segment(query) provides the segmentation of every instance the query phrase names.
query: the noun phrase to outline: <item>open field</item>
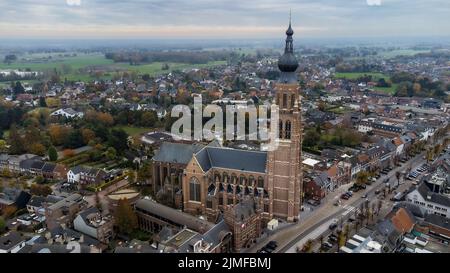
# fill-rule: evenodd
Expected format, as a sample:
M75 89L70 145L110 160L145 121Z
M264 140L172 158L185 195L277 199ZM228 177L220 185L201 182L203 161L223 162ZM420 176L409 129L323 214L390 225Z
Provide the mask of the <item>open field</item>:
M389 76L381 73L373 72L336 72L335 75L336 78L342 78L351 79L349 80L357 79L366 75L371 75L373 80L377 80L381 78L389 79Z
M170 69L166 70L162 69L162 62L156 62L148 64L136 65L131 65L127 63L115 63L111 60L105 58L103 54L97 53L87 54L77 53L77 56L56 54L48 58L49 54L42 56L44 54L36 54L20 56L18 61L11 64L0 63L0 70L11 70L15 69L37 71L51 71L55 69L61 73L61 80L88 81L98 79L110 79L115 72L133 71L139 74L149 74L153 76L177 70L208 67L226 64L226 61L215 61L203 64L171 63L167 63ZM95 72L89 73L90 70L102 72L95 77ZM32 84L34 81L23 81Z
M371 75L373 81L377 81L381 78L384 78L386 81L390 79L390 76L387 75L382 73L372 72L338 72L334 74L336 78L344 78L352 80L357 79L366 75ZM376 87L373 89L377 90L385 92L385 93L394 94L397 87L397 84L392 84L391 87Z
M384 91L382 92L388 93L392 95L395 93L396 89L398 84L393 83L391 86L392 87L375 87L375 90Z
M412 56L419 53L428 53L431 51L429 50L423 50L405 49L400 49L396 50L388 51L384 52L380 52L379 55L380 56L384 58L392 58L398 56Z

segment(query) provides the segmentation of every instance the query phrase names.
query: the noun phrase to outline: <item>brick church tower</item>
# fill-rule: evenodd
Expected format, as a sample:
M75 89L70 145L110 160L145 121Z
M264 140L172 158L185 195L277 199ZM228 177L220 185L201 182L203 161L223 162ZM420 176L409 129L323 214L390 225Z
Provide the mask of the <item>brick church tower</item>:
M298 221L301 201L302 183L301 148L302 137L301 104L299 94L299 85L295 71L298 69L298 63L293 51L293 30L289 21L289 26L286 32L287 37L284 54L279 58L278 65L281 72L281 76L275 87L276 92L275 97L276 103L279 107L279 143L278 148L274 151L269 151L267 164L268 176L268 187L272 202L270 202L272 215L271 216L284 219L291 222Z

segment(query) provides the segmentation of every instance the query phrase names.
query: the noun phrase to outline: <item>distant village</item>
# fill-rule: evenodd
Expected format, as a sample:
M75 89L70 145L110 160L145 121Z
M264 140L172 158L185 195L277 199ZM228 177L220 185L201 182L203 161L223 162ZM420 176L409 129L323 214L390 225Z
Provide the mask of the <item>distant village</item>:
M131 78L125 75L116 79L85 81L47 80L32 85L19 80L1 91L0 116L2 125L0 139L0 253L70 253L73 242L79 243L81 253L238 252L271 252L281 248L282 242L275 238L278 231L299 224L269 217L273 193L267 190L266 170L259 169L265 162L257 141L226 141L200 142L175 140L169 130L176 119L170 116L172 107L177 104L192 105L194 97L202 97L203 104L232 105L270 105L275 98L275 89L279 74L276 56L264 56L252 62L240 62L206 68L175 71L156 76ZM368 63L391 78L414 77L411 87L401 80L394 84L406 87L390 94L379 88L384 82L371 76L363 76L352 79L337 77L338 71L328 55L308 56L299 53L299 67L295 73L299 80L302 123L301 154L302 181L299 221L329 206L330 210L345 209L343 203L353 200L367 188L374 188L374 202L355 205L334 226L325 223L329 247L322 238L316 237L284 247L283 251L306 252L449 252L450 183L449 90L434 91L431 83L439 81L444 86L449 87L448 64L433 55L421 55ZM206 173L204 182L187 181L194 169L193 163ZM186 199L198 201L198 206L192 206Z

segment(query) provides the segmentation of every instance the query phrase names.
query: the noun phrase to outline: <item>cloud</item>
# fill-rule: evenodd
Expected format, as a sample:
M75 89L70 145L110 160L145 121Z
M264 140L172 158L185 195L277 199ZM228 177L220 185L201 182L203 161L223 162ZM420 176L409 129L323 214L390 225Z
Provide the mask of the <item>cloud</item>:
M154 38L159 29L161 34L174 35L205 37L220 36L226 32L228 37L258 37L275 38L285 31L289 16L289 10L292 9L292 22L296 37L327 37L331 36L344 37L364 36L368 34L393 36L402 35L422 35L435 34L448 35L450 0L390 0L386 3L382 0L231 0L91 0L48 0L42 1L28 0L0 1L0 38L10 35L24 37L34 33L44 36L71 35L83 36L85 34L95 36L96 30L100 36L104 31L112 36L123 37L137 28L143 37Z
M366 0L367 4L367 5L372 6L381 6L382 2L381 4L381 0Z
M81 4L81 0L66 0L67 5L72 6L80 6Z

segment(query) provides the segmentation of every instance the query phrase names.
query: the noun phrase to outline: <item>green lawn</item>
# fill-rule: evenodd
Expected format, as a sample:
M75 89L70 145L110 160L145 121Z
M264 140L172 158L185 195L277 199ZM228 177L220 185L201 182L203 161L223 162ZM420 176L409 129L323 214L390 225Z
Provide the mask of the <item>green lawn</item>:
M382 73L372 72L336 72L335 75L336 78L344 78L352 80L367 75L371 75L374 80L377 80L381 78L389 79L389 76Z
M399 84L394 83L390 86L392 87L375 87L375 90L384 91L382 92L388 93L392 95L394 94L398 85Z
M350 80L354 80L364 76L365 75L371 75L373 81L377 81L381 78L383 78L387 81L391 78L387 75L382 73L372 72L366 72L368 73L360 72L349 72L341 73L343 72L339 72L335 73L335 78L345 78ZM394 94L396 90L397 86L398 85L394 83L389 87L375 87L374 89L376 90L386 92L384 93Z

